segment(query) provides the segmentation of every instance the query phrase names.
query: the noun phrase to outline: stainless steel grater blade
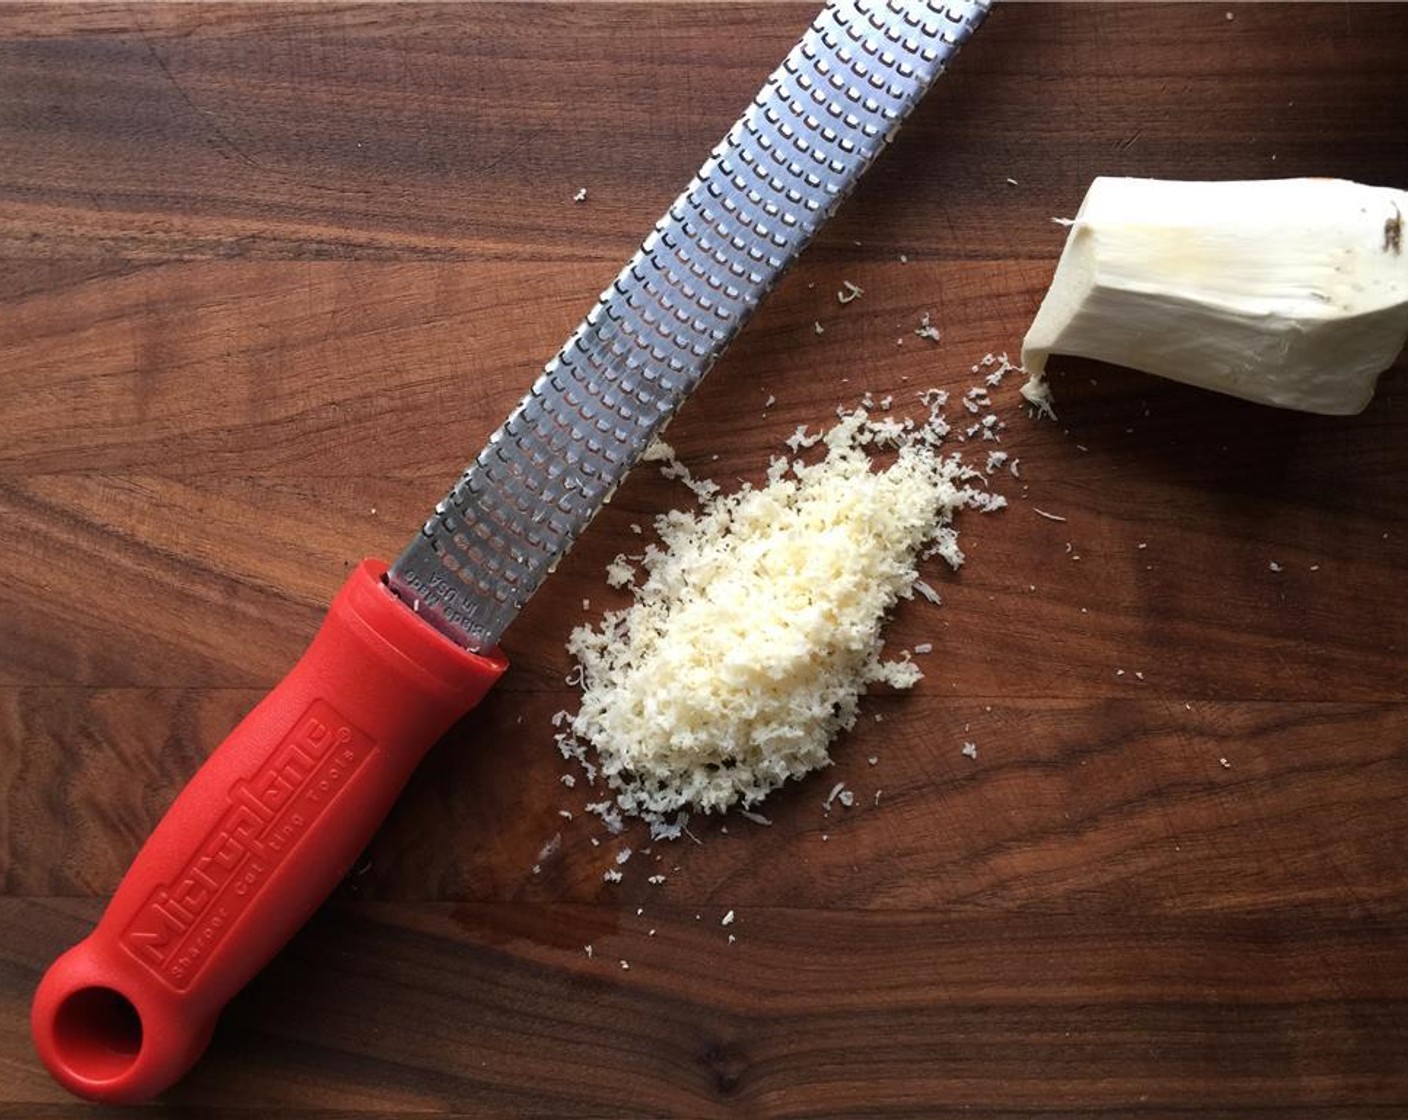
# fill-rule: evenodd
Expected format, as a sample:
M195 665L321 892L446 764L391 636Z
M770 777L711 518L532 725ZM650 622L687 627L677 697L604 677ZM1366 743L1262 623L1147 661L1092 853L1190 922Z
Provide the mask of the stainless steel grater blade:
M391 568L387 579L395 592L436 628L472 651L491 647L782 275L894 135L898 127L987 14L991 0L943 3L920 0L833 0L820 14L517 407Z

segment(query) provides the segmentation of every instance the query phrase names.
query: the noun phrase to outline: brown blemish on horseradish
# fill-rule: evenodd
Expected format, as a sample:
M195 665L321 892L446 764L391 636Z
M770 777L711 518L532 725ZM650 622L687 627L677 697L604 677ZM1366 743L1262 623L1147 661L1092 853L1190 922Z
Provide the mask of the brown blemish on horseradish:
M1386 253L1391 251L1396 255L1401 255L1402 247L1403 218L1396 203L1394 203L1394 216L1386 220L1384 224L1384 236L1383 251Z

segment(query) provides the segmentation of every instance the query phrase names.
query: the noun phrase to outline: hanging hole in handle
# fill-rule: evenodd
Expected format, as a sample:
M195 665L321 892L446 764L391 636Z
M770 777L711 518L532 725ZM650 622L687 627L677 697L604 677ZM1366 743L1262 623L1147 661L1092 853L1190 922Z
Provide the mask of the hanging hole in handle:
M82 1079L99 1082L113 1080L129 1070L136 1061L142 1047L143 1031L141 1019L131 1000L112 988L94 986L77 990L67 997L60 1006L54 1020L54 1047L59 1060Z

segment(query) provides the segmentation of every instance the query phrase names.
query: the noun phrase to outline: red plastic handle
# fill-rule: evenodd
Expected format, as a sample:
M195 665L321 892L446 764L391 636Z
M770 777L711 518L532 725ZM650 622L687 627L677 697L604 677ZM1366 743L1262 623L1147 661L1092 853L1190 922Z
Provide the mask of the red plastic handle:
M40 1056L57 1081L81 1097L118 1103L147 1100L173 1083L201 1056L222 1008L314 912L362 851L421 757L452 723L477 703L508 666L497 653L482 657L463 650L413 614L384 584L385 564L366 560L341 589L311 646L290 673L230 734L187 785L144 845L93 933L54 962L39 986L32 1008L32 1030Z

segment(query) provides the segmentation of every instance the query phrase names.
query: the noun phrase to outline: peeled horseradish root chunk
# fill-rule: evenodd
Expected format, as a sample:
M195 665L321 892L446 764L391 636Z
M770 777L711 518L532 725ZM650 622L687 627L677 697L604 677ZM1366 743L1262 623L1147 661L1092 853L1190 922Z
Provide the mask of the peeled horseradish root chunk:
M1391 366L1408 336L1408 264L1403 231L1408 192L1329 179L1204 182L1102 177L1094 179L1072 224L1052 284L1023 343L1022 362L1033 378L1022 392L1041 409L1050 409L1043 375L1049 354L1067 354L1101 360L1274 406L1332 415L1355 414L1368 406L1379 374Z

